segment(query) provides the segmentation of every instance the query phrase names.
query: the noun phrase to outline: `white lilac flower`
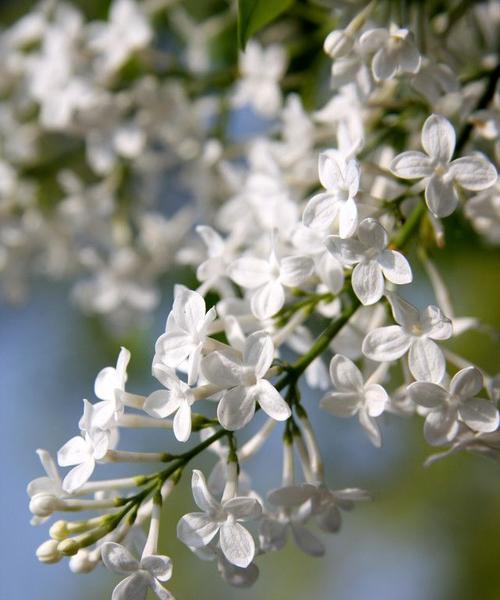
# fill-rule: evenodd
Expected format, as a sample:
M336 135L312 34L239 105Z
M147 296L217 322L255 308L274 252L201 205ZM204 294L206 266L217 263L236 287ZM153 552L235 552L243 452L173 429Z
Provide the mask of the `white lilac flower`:
M174 435L178 441L184 442L189 439L191 432L191 407L195 400L194 395L190 387L178 378L174 370L158 363L153 365L153 374L167 389L153 391L146 399L144 405L144 410L149 414L154 417L163 419L175 413L173 424Z
M428 208L436 217L446 217L453 213L458 203L457 186L472 191L480 191L486 189L495 184L497 180L497 172L495 168L490 162L480 155L471 155L452 160L456 142L456 137L454 129L450 122L442 116L433 114L426 119L423 126L421 140L426 154L418 151L408 151L398 155L393 160L390 168L395 175L404 179L423 179L425 183L425 197Z
M463 422L474 431L480 433L489 433L497 430L499 423L499 414L494 404L488 400L475 397L483 387L483 376L477 368L471 366L458 371L451 380L448 390L442 385L429 382L414 382L408 388L409 395L414 402L428 410L424 427L424 434L427 441L433 445L441 445L452 441L456 436L459 430L459 421Z
M172 564L170 558L162 555L145 555L138 561L125 546L114 542L105 542L101 548L102 561L108 570L127 576L115 588L112 595L112 600L144 600L150 588L160 600L174 600L172 594L165 589L162 584L170 579L172 574Z
M446 362L442 351L434 340L444 340L452 337L452 323L442 312L438 307L431 305L421 312L417 308L392 293L388 298L391 304L394 318L397 324L374 329L367 334L363 342L362 351L365 356L373 360L381 362L392 362L403 356L409 351L408 362L409 368L413 376L420 381L430 381L440 383L445 373Z
M240 64L241 78L238 83L232 99L233 103L236 107L241 107L247 104L251 105L257 112L267 117L274 117L281 107L282 97L279 82L285 72L287 59L283 48L277 45L272 45L263 49L258 42L252 40L247 44L245 52L240 56Z
M338 236L331 236L326 239L326 246L333 256L348 266L356 265L353 270L351 279L354 292L364 305L369 305L378 302L384 293L384 277L392 283L400 285L410 283L412 279L411 267L404 255L396 251L387 249L388 239L387 233L377 220L368 217L360 223L357 232L358 240L352 239L343 239Z
M301 285L312 273L314 266L312 259L305 256L290 256L279 258L274 246L268 260L247 256L238 259L231 264L228 270L229 275L238 285L251 290L251 297L250 301L253 314L259 319L263 320L271 317L283 307L285 300L285 287L296 287Z
M217 415L220 422L226 429L235 430L242 428L252 419L257 404L272 418L279 421L286 420L291 414L289 406L270 382L264 378L270 367L274 357L274 347L271 337L265 332L259 331L250 335L245 341L242 353L235 351L226 354L216 351L206 356L202 363L202 372L208 381L226 390L218 404Z
M341 523L341 510L349 511L353 508L356 502L368 501L372 498L365 490L357 488L348 488L337 490L331 490L323 483L315 486L315 491L311 498L311 513L315 518L318 525L323 531L330 533L335 533L340 529Z
M259 542L263 551L274 551L282 549L286 543L290 532L295 543L305 554L316 557L324 556L325 550L324 545L305 525L311 514L311 499L316 492L314 486L307 484L300 485L287 485L272 491L268 495L269 502L278 509L277 512L266 512L259 523Z
M63 490L70 494L74 492L86 483L92 474L95 468L96 462L105 457L110 445L110 434L108 430L95 429L87 431L82 435L73 437L61 447L57 454L58 464L63 467L70 466L74 466L65 477L62 484Z
M117 420L124 412L123 396L125 392L125 386L127 379L127 367L130 360L130 353L126 348L122 347L118 357L116 367L104 367L98 374L95 381L94 387L95 395L102 401L93 405L93 425L102 429L106 429L112 422Z
M216 316L215 308L211 308L207 313L204 298L196 292L180 287L176 292L172 310L168 317L165 333L158 338L155 348L156 354L154 362L163 364L172 368L177 368L188 358L188 384L195 383L198 377L199 366L204 344L207 338L208 328Z
M355 201L355 197L359 190L360 170L358 163L353 159L347 160L339 150L328 150L320 154L318 168L320 182L326 191L315 195L308 201L303 214L303 222L305 226L323 231L328 230L337 217L339 221L339 235L344 239L354 234L358 223L358 209Z
M109 21L105 22L94 22L88 28L88 44L91 50L97 53L99 59L97 64L100 71L105 75L112 74L124 64L132 54L148 45L152 38L153 32L146 16L143 11L142 7L133 0L114 0L110 8Z
M177 526L177 535L180 540L192 549L201 549L205 547L219 534L219 543L221 551L230 563L241 568L247 568L251 563L255 555L255 544L251 534L240 523L258 518L261 513L261 504L254 498L237 496L220 502L214 498L208 489L203 473L194 469L192 479L192 491L195 502L202 512L189 513L182 517Z
M368 54L374 53L371 65L374 78L378 81L391 79L400 73L417 73L420 67L421 61L420 53L415 45L412 33L407 29L399 28L392 23L389 29L381 28L370 29L362 34L359 41L361 51Z
M371 441L376 447L380 447L382 442L380 431L375 418L381 415L386 407L389 399L386 391L381 385L374 383L365 383L360 371L353 362L344 356L338 354L332 358L330 365L330 376L336 391L329 392L321 399L320 407L339 417L349 417L357 414L360 423L367 433Z

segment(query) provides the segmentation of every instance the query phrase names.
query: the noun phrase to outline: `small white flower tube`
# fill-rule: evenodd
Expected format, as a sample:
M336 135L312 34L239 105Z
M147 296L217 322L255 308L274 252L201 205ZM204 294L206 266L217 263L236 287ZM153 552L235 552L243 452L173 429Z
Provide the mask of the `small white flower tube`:
M307 448L309 459L311 474L318 483L324 479L324 467L316 435L309 420L306 416L301 417L301 422L303 429L303 438Z

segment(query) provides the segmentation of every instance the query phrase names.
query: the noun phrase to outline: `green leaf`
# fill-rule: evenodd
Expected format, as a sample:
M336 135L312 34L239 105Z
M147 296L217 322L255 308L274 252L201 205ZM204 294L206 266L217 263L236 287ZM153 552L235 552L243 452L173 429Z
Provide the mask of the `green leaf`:
M240 47L243 51L249 38L276 18L293 4L294 0L238 0L238 38Z

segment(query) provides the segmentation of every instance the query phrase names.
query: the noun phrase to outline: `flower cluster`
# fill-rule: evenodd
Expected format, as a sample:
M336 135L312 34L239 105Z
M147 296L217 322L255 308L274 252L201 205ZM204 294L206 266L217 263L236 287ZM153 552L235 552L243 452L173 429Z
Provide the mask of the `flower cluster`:
M285 46L249 42L236 78L230 75L215 103L201 83L212 76L203 50L233 16L217 15L196 29L181 6L164 7L172 27L187 38L182 63L187 86L159 76L173 67L154 45L153 17L132 0L114 0L108 21L84 24L78 11L62 4L39 7L4 33L0 41L18 61L4 63L10 95L28 84L29 100L38 106L36 132L52 131L82 143L88 165L100 180L89 188L66 172L63 179L72 196L59 203L45 232L49 255L63 237L65 244L95 273L91 281L77 283L75 294L99 312L116 316L124 306L147 311L156 302L155 278L165 270L176 246L176 260L194 267L200 285L195 290L178 283L163 333L156 342L151 371L160 388L146 395L129 391L126 373L131 354L123 347L115 367L105 367L95 378L95 402L85 401L78 432L57 453L58 466L72 468L62 476L47 450L38 450L46 475L28 486L33 523L40 523L58 512L97 511L90 519L56 521L36 554L42 562L53 563L68 555L73 572L89 572L102 562L110 570L125 576L112 593L114 600L140 600L150 588L161 600L173 597L162 585L172 576L172 560L158 553L161 511L190 462L209 448L218 458L208 478L194 467L191 481L193 500L199 510L179 517L176 535L197 557L214 561L221 576L233 586L250 586L259 576L257 561L285 546L289 535L304 553L320 557L325 551L318 531L333 534L339 530L342 511L371 498L362 488L330 489L321 448L300 393L302 376L310 387L323 391L318 407L337 417L356 417L375 447L383 443L382 415L387 412L424 417L423 433L429 445L446 447L433 459L466 449L497 456L499 440L499 380L451 352L445 342L477 324L476 319L455 317L444 282L425 251L420 255L437 303L418 308L401 296L411 294L414 271L407 248L413 243L425 250L442 247L446 217L460 209L489 240L498 238L498 190L493 125L484 134L484 121L493 118L498 67L484 69L462 88L452 68L424 52L425 40L399 25L383 23L374 1L358 12L345 7L343 28L336 27L325 40L323 60L331 60L331 92L323 107L308 113L297 93L286 95L288 60ZM168 219L141 202L124 223L124 209L113 194L141 180L155 183L173 159L178 168L188 172L200 209L210 208L210 223L195 227L197 237L184 236L194 221L182 213ZM277 428L283 436L283 459L279 483L263 497L242 468ZM247 105L263 119L264 133L240 143L224 130L218 139L206 122ZM118 450L120 428L156 428L173 434L179 453ZM98 465L118 462L159 464L157 472L113 479L91 479ZM133 57L143 66L127 86L119 86ZM38 209L30 196L17 227ZM491 53L485 35L480 58L471 48L472 64ZM13 190L25 183L22 169L13 174ZM8 249L3 267L10 272L17 263ZM466 15L484 25L479 8L471 7ZM19 207L6 201L5 210L14 219ZM108 262L96 250L106 239ZM159 74L157 79L144 76L144 64ZM249 436L247 426L262 420L257 432ZM437 46L439 35L432 28L427 34ZM130 552L134 544L141 547L139 560ZM84 237L84 249L72 243Z

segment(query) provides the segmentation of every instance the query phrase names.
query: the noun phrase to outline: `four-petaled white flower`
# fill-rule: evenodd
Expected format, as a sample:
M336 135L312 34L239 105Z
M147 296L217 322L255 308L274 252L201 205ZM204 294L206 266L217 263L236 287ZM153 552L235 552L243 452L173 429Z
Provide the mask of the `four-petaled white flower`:
M145 600L149 588L153 591L160 600L174 600L172 594L164 588L160 582L167 582L172 576L172 564L169 557L154 554L143 556L140 561L135 558L125 546L114 542L105 542L100 549L103 562L108 570L128 576L115 587L112 596L112 600Z
M412 271L407 259L399 252L387 249L388 239L387 233L377 220L368 217L360 223L357 231L358 239L343 239L338 236L329 236L326 241L326 246L333 256L348 266L356 265L353 270L351 279L354 292L364 305L369 305L378 302L384 293L384 277L392 283L400 285L410 283L412 279Z
M319 180L326 191L315 195L308 201L303 214L303 224L314 229L327 230L338 216L339 222L339 237L346 238L352 236L356 229L358 222L358 209L355 201L355 197L359 189L360 171L358 163L353 159L347 160L339 150L327 150L319 155Z
M451 442L456 436L459 430L459 421L463 422L474 431L480 433L489 433L495 431L499 424L499 413L493 403L485 399L475 397L483 387L483 377L481 373L476 367L470 366L456 373L449 384L449 389L431 382L414 382L408 388L408 393L414 402L429 410L425 420L424 433L426 440L433 445L439 445Z
M395 157L391 164L391 170L396 176L406 179L418 179L423 178L426 184L425 191L425 197L428 208L436 217L446 217L453 213L458 204L457 185L468 190L475 191L485 190L497 182L497 172L494 166L482 156L470 155L451 161L455 148L456 138L454 129L450 122L442 116L433 113L426 120L423 126L421 140L426 154L416 151L407 151Z
M339 417L347 417L357 415L361 424L376 447L381 447L381 436L379 428L374 417L380 416L386 407L389 399L385 390L381 385L374 383L365 383L360 371L352 361L344 356L338 354L332 358L330 365L330 376L336 391L330 392L323 397L320 404L322 408Z
M126 348L122 347L118 357L116 367L104 367L98 374L96 378L94 387L95 395L102 401L93 405L93 424L102 429L106 429L113 420L117 420L124 412L123 395L125 391L125 384L127 380L127 367L130 360L130 353Z
M251 105L258 113L268 117L273 117L281 107L282 96L279 82L285 71L287 59L283 48L278 45L271 45L266 48L261 47L257 41L251 41L247 44L245 52L240 57L240 68L242 76L237 85L232 101L236 107L241 107L247 104Z
M437 306L430 305L420 313L417 308L395 295L391 294L387 296L391 304L394 318L398 325L392 325L374 329L367 334L362 345L362 351L365 356L373 360L381 362L391 362L401 357L409 350L408 365L413 376L420 381L430 381L440 383L445 373L445 359L441 350L433 340L444 340L452 337L452 323Z
M207 338L209 326L216 316L216 312L214 306L207 312L204 298L196 292L185 288L179 288L176 292L172 310L168 317L165 333L158 338L155 348L155 363L161 363L172 368L177 368L188 358L188 385L195 383L198 377L199 367L204 344Z
M207 546L219 532L219 543L221 551L229 562L239 567L246 568L252 561L255 554L255 545L252 535L240 523L258 518L261 513L261 506L257 499L249 497L236 497L220 502L215 499L209 491L203 473L194 469L192 479L192 490L194 499L197 505L203 512L190 513L183 516L177 526L177 534L179 539L192 549L201 549Z
M242 354L236 351L224 354L217 351L211 353L203 360L202 371L207 380L220 387L226 389L218 405L217 416L223 427L229 430L236 430L245 426L253 417L255 410L256 403L272 418L281 421L287 419L291 413L289 406L270 382L264 378L271 365L274 355L274 347L271 337L265 332L260 331L252 334L245 340Z
M264 551L280 550L285 546L290 532L296 545L305 553L311 556L318 557L323 556L325 552L324 544L306 527L306 522L311 515L311 500L316 491L314 486L306 484L288 485L271 491L268 495L269 502L278 508L277 513L266 513L261 520L259 527L259 539L261 547Z
M106 75L113 73L124 64L132 53L147 46L151 39L153 34L150 24L140 5L133 0L115 0L111 5L109 17L109 22L93 22L88 29L89 47L99 55L99 69Z
M195 400L194 394L189 386L179 379L172 369L161 364L153 364L153 375L168 389L153 391L146 399L144 405L144 410L152 416L161 419L167 417L175 412L173 423L173 431L178 441L184 442L189 439L191 432L191 407Z
M372 498L365 490L357 488L348 488L337 490L331 490L323 483L315 486L315 491L312 495L311 500L311 513L315 518L319 527L324 531L331 533L335 533L340 529L341 523L341 510L351 510L356 502L368 501Z
M109 430L104 430L94 426L94 406L84 399L84 415L80 421L81 435L73 437L61 447L57 454L58 465L63 467L76 465L65 477L62 483L62 489L70 495L86 483L94 471L96 462L104 457L111 445L111 434Z
M381 28L375 28L364 32L359 41L361 52L374 53L371 65L374 78L378 81L391 79L402 72L417 74L421 63L421 56L414 42L412 33L407 29L399 28L392 23L389 29Z
M253 314L259 319L263 320L271 317L283 307L285 300L285 287L296 287L302 284L313 272L314 266L312 259L305 256L289 256L279 259L274 246L268 260L254 257L242 257L231 264L228 271L230 277L240 286L252 290L250 302Z

